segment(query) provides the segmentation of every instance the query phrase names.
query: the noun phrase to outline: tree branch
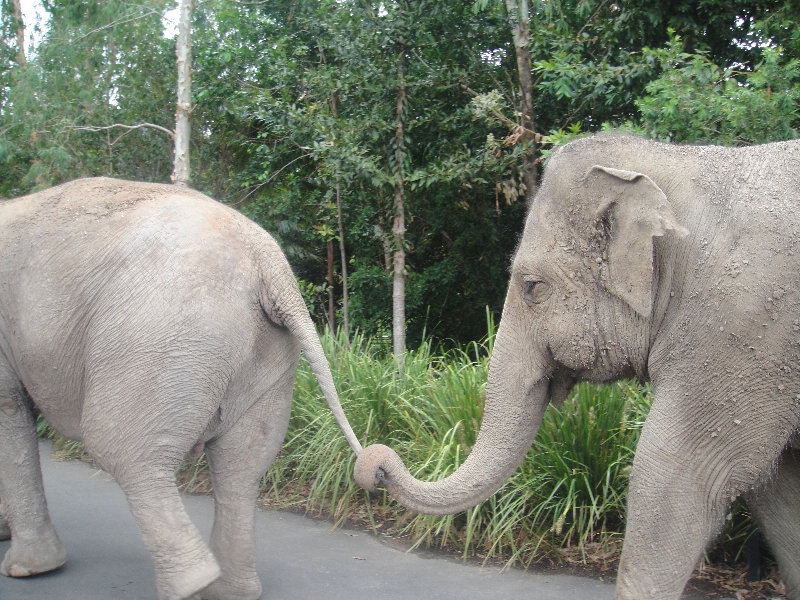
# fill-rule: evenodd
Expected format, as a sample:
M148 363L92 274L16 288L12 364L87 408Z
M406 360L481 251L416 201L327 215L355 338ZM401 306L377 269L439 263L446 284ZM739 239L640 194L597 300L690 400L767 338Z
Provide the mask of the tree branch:
M158 11L151 9L142 13L133 15L128 15L97 28L75 38L68 40L65 38L60 39L63 41L78 41L88 37L93 34L119 25L124 24L151 16L160 14Z
M107 126L73 126L72 129L78 131L86 131L95 132L113 129L114 128L121 128L129 130L132 130L144 128L150 128L165 133L170 136L171 139L174 139L174 132L161 126L149 123L143 123L135 126L120 124L115 124Z
M606 4L607 4L608 0L603 0L596 10L581 28L578 32L576 36L576 41L580 43L580 37L583 32L589 24L597 18L600 12Z
M266 180L253 187L249 192L236 202L231 205L233 206L238 206L244 202L247 198L258 190L272 181L279 174L285 169L297 161L312 155L312 153L308 153L297 157L287 163L279 169L271 174Z

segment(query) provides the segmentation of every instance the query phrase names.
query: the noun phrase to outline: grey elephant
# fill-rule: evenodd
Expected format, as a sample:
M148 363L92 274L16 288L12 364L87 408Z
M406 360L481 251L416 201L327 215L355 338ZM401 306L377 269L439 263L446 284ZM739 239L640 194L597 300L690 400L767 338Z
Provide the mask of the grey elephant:
M382 445L368 446L357 459L355 477L367 490L383 483L397 501L418 512L449 515L485 500L517 469L532 443L549 401L558 406L577 380L605 382L634 376L653 383L654 399L637 449L630 478L626 532L616 587L617 600L677 599L705 548L722 527L732 500L744 494L771 546L791 600L800 600L800 255L800 141L743 148L681 147L616 134L577 140L555 151L547 164L541 188L532 201L521 241L513 262L508 292L489 370L484 419L474 447L465 463L446 480L422 483L411 476L396 453Z
M272 463L287 431L294 379L301 349L305 354L341 429L355 453L362 450L343 413L322 347L287 261L274 240L265 231L235 211L187 188L100 178L79 180L0 204L0 522L10 527L11 544L0 566L2 575L22 577L55 569L65 563L66 555L50 520L43 491L34 418L36 410L62 435L84 442L88 454L122 486L155 566L159 599L185 599L198 592L202 599L256 599L262 594L254 557L254 513L259 479ZM175 485L174 471L182 457L204 444L214 485L215 517L209 548L187 516Z

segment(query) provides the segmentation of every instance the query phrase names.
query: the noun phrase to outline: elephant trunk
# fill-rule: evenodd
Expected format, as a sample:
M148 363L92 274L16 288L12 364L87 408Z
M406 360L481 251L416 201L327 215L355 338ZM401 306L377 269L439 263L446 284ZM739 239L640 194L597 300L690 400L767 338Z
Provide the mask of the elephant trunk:
M535 438L549 400L549 381L543 369L538 369L529 377L524 376L533 364L521 369L520 362L525 359L510 349L508 332L510 325L501 323L490 367L483 421L474 447L465 461L453 474L437 482L423 482L414 478L394 451L384 445L370 445L358 455L355 468L355 479L366 491L374 491L382 482L393 497L402 505L417 512L434 515L452 514L475 506L496 492L520 465Z

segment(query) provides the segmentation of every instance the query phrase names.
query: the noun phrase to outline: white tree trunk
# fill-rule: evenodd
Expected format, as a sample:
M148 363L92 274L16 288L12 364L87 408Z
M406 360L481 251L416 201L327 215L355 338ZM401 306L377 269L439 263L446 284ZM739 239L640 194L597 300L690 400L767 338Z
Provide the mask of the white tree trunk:
M393 334L393 354L398 365L402 366L406 345L405 290L405 246L404 241L406 229L405 222L404 173L403 163L405 159L404 152L404 127L406 92L405 69L405 48L402 47L398 58L398 87L396 99L395 164L397 180L395 186L394 201L395 216L392 230L394 239L393 300L392 328Z
M175 185L188 186L190 181L190 166L189 161L190 139L190 127L189 118L191 110L191 45L191 30L193 7L193 0L181 0L176 50L178 75L177 86L177 102L175 136L174 167L171 179Z
M17 38L17 54L16 61L21 68L26 66L25 43L25 33L21 5L21 0L12 0Z

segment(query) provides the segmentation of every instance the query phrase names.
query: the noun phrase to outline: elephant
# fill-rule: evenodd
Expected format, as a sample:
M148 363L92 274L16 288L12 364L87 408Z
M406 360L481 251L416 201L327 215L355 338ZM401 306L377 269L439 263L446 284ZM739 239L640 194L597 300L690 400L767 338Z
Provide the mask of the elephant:
M259 481L277 454L288 427L294 378L302 349L340 428L354 453L362 449L343 412L318 335L287 260L272 237L240 213L186 187L87 177L0 204L0 494L4 524L10 528L11 544L0 566L3 576L23 577L53 570L65 563L65 552L47 512L34 421L36 412L65 437L82 441L91 458L120 484L154 563L158 596L162 600L198 597L211 600L257 599L263 590L255 568L254 518ZM184 510L173 472L184 456L205 447L214 489L215 514L210 543L206 544Z
M490 362L483 419L474 447L461 467L440 482L415 480L394 450L379 444L366 447L356 460L355 480L368 491L383 485L400 504L420 513L439 515L460 512L487 499L515 472L531 446L548 404L560 405L576 381L608 382L633 377L652 383L653 397L631 468L625 534L615 591L616 600L677 600L708 543L720 532L732 501L743 495L773 550L790 600L800 600L800 255L800 140L734 148L668 144L616 133L580 138L555 149L544 168L541 187L530 201L523 233L511 265L509 286Z

